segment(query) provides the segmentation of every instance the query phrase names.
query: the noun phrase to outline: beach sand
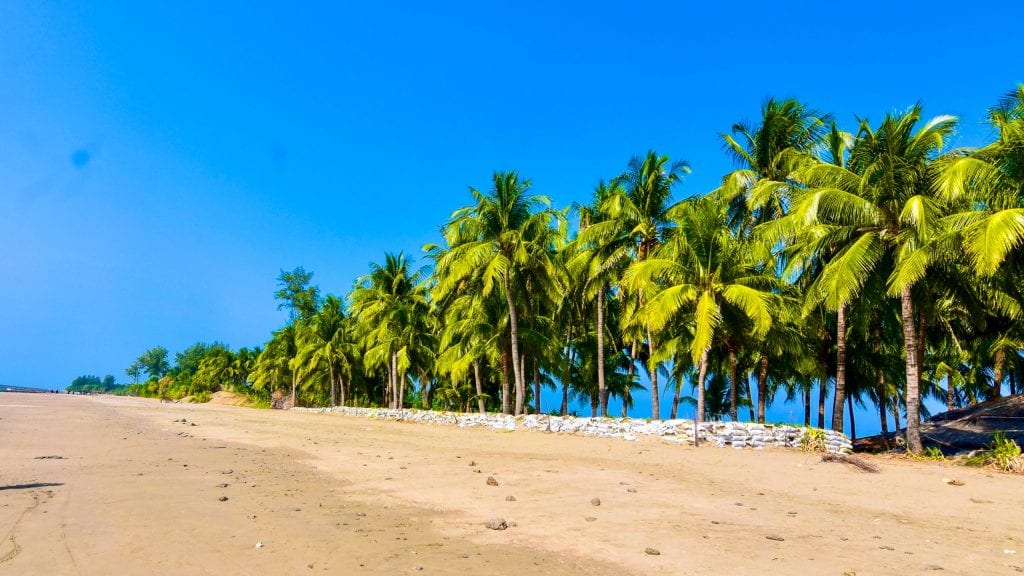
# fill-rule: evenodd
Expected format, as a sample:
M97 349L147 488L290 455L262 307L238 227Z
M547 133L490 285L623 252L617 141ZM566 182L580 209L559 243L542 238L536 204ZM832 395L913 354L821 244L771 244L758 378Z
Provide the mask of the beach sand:
M302 574L706 574L1014 574L1024 571L1024 477L948 465L870 458L882 471L872 475L798 451L695 448L651 438L635 441L397 423L322 414L305 414L209 405L168 404L145 399L0 393L0 575L198 574L223 575ZM516 524L506 530L489 530L484 523L497 516ZM944 478L958 478L964 486L948 485Z

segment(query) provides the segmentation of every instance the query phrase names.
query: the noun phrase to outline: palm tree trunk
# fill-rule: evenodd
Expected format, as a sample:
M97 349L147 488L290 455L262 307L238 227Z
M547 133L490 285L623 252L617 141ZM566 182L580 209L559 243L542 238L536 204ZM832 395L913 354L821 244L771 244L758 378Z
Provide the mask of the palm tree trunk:
M297 388L297 373L293 370L291 378L291 390L292 406L293 408L297 406L297 398L296 394Z
M765 423L766 411L767 381L769 362L767 355L762 354L759 361L758 384L757 415L757 423Z
M825 411L825 406L827 398L827 376L823 376L819 383L820 384L819 391L817 428L824 429ZM840 404L840 410L842 410L842 406Z
M649 353L649 365L651 384L652 414L652 420L660 420L660 401L658 385L658 363L654 360L655 354L655 345L649 324L647 330Z
M329 367L330 389L330 406L333 407L337 406L336 384L335 371L334 367L332 363L328 363Z
M539 365L538 359L534 359L533 372L533 378L535 401L535 414L541 414L541 387Z
M739 386L737 366L737 355L735 346L731 344L728 347L729 376L730 382L730 419L735 422L738 421L738 390Z
M502 351L501 362L502 366L501 379L502 392L501 405L502 414L511 414L510 391L510 354L509 349L506 345Z
M853 396L847 397L847 402L849 411L850 421L850 437L852 441L857 439L856 433L854 413L854 407ZM842 410L841 405L838 409Z
M836 380L835 385L832 425L832 430L842 432L844 428L843 417L843 406L846 396L846 304L841 304L837 311L837 335L836 339L837 353Z
M996 351L994 361L994 370L993 383L991 389L991 398L999 398L1001 395L1001 388L1004 377L1006 358L1005 351L1001 348Z
M706 401L705 392L705 381L707 373L708 357L708 351L706 348L702 353L699 362L698 373L698 377L696 385L697 391L697 399L696 422L703 422L705 418L705 405Z
M894 419L895 425L895 434L898 436L900 432L900 417L899 398L898 394L894 395L894 396L891 408Z
M397 395L398 399L397 406L398 409L404 409L404 396L406 387L406 383L407 375L403 370L399 376L400 376L397 383L397 389L398 387Z
M526 391L522 366L520 360L518 337L519 336L517 315L512 293L511 288L511 282L507 273L503 279L504 286L509 313L511 345L511 358L515 380L515 389L516 397L514 414L518 416L523 413Z
M673 400L670 412L670 419L674 420L677 419L678 413L678 406L680 402L682 382L682 377L678 377L674 379L674 389Z
M920 402L920 382L918 338L914 323L914 312L913 301L910 287L905 287L901 294L901 310L905 345L906 367L906 409L907 415L906 438L908 450L916 454L922 451L919 414Z
M525 414L528 408L526 390L527 392L527 383L525 379L526 369L526 359L525 355L520 355L520 373L523 379L522 394L522 408L519 414ZM517 389L515 395L519 396L521 390Z
M811 422L811 387L809 384L804 391L804 425L810 428Z
M421 369L419 375L421 383L421 402L425 410L432 410L432 405L431 392L427 376L424 370Z
M635 370L635 360L637 352L637 344L635 341L631 344L629 360L629 364L627 370L627 383L631 385ZM623 418L627 417L628 413L628 403L626 399L630 395L628 385L624 393L623 408Z
M486 410L485 401L483 397L483 391L480 373L480 366L478 361L473 363L475 384L477 398L478 410L480 414L484 414Z
M885 392L885 377L883 372L879 371L878 378L878 397L879 401L878 405L880 421L880 427L883 443L888 451L889 448L888 437L888 428L886 408L886 402L887 396Z
M955 391L951 374L947 374L946 379L946 389L947 410L950 411L954 410L955 398Z
M571 355L572 349L572 339L573 327L570 322L567 332L566 345L566 363L562 381L562 400L559 413L563 416L567 416L569 390L571 379L572 359Z
M391 403L390 408L399 408L398 385L397 360L397 353L393 353L391 359L391 368L390 372L391 376Z
M608 417L608 392L606 386L604 360L604 287L603 283L598 292L597 303L597 324L596 328L597 332L597 367L598 387L600 406L600 416Z

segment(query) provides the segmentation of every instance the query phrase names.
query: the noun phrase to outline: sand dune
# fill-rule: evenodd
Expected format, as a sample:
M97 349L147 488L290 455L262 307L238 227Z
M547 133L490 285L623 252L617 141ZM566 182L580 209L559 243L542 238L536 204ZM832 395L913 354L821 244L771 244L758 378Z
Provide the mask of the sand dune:
M1012 574L1024 570L1024 536L1018 523L1024 504L1024 478L946 465L872 459L882 473L868 474L800 452L693 448L651 439L637 441L475 430L207 405L169 404L129 398L2 394L0 400L4 463L0 478L0 574L857 574ZM496 516L515 526L491 531L484 525ZM942 482L950 476L963 481L963 487Z

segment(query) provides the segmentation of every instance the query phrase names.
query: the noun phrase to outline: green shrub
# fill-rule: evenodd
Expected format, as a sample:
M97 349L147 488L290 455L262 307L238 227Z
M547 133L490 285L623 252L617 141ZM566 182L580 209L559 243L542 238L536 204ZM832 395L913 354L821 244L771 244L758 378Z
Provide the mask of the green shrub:
M189 401L192 403L205 403L209 402L212 398L212 393L207 390L203 390L195 393L191 396Z
M807 427L801 441L801 449L806 452L818 452L823 453L827 452L826 438L824 430L817 428Z
M1024 472L1024 457L1018 444L1001 432L996 432L991 447L967 459L965 464L976 466L992 466L1001 470L1011 472Z
M936 447L929 447L925 448L921 455L921 459L926 460L936 460L940 461L945 460L944 454Z

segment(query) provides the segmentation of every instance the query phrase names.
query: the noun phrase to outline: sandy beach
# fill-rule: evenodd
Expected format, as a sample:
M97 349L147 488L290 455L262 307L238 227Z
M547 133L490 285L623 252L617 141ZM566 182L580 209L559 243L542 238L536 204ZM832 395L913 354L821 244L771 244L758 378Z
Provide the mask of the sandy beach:
M945 464L872 459L882 472L872 475L798 451L695 448L652 439L634 441L385 422L326 414L306 414L206 405L170 404L131 398L0 394L3 459L0 481L0 575L195 574L837 574L1011 574L1024 572L1024 533L1019 522L1024 505L1024 478ZM505 530L490 530L484 525L495 516L515 524ZM956 477L964 486L950 486L943 479Z

